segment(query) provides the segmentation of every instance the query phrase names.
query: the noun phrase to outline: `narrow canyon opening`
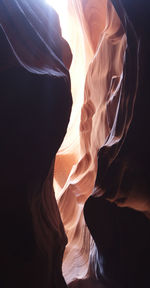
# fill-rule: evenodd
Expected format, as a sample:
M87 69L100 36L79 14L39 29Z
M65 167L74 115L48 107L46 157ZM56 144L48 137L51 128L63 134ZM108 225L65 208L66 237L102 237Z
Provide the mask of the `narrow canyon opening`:
M110 0L72 0L56 1L47 0L48 3L54 7L59 15L62 32L63 37L67 40L72 50L73 58L70 70L73 104L71 116L66 136L57 154L55 163L54 176L54 185L55 193L62 219L68 239L68 244L65 251L63 262L63 272L66 282L69 283L75 279L80 279L86 277L90 268L90 258L94 256L95 247L86 227L83 215L83 209L85 202L93 192L97 171L97 155L98 151L103 145L112 127L115 117L122 82L124 59L127 43L125 31L119 17ZM108 107L110 107L111 113L108 120Z

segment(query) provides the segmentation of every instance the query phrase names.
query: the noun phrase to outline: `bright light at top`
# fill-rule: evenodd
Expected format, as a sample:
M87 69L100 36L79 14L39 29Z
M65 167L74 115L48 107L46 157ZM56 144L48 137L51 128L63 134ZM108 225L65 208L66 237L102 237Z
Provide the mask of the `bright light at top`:
M67 17L68 9L68 0L45 0L47 4L48 4L54 8L57 12L59 16L60 20L60 22L62 30L62 34L64 38L67 38L68 30L68 15Z
M54 8L58 13L63 10L66 9L68 1L69 0L46 0L46 2Z

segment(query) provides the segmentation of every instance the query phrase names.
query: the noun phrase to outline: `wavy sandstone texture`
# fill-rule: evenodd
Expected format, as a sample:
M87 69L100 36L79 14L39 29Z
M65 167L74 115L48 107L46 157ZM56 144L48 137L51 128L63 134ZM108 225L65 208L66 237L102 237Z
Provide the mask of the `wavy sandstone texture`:
M134 1L99 1L69 1L70 23L79 28L72 33L68 39L74 56L71 68L72 92L74 101L78 106L77 111L73 105L72 119L64 142L57 155L55 169L56 197L68 239L68 244L65 251L63 263L63 270L65 278L68 283L77 278L87 278L93 276L99 278L101 283L105 283L106 287L137 287L140 282L141 286L148 282L148 261L150 253L148 244L150 239L149 230L150 201L149 194L149 163L150 159L148 134L149 128L148 111L149 107L148 92L148 81L149 67L146 59L149 59L149 47L147 23L150 16L148 2ZM84 282L79 281L77 285L75 280L69 287L84 286ZM85 225L85 220L96 244L96 248ZM79 130L74 133L72 128L76 128L79 124ZM76 71L74 62L79 63ZM62 167L66 166L64 175ZM127 226L124 218L129 220ZM80 95L81 103L77 100ZM95 201L93 197L100 197ZM75 35L73 42L71 36ZM84 85L84 98L82 95ZM119 207L128 207L133 209L123 208ZM85 286L89 284L85 280ZM83 217L83 206L85 219ZM89 195L93 195L88 200Z
M125 264L121 262L120 257L121 245L128 234L132 235L133 226L135 233L139 226L147 241L142 243L142 247L149 242L149 235L144 234L149 223L144 214L149 217L150 210L149 199L149 141L143 141L143 131L149 131L148 117L141 119L140 114L142 108L146 116L148 112L149 103L146 97L145 102L139 97L135 106L136 95L145 95L143 81L148 81L143 71L147 64L146 60L147 46L141 44L139 53L139 38L146 43L148 33L144 29L144 23L139 23L139 15L134 17L136 9L126 0L68 0L68 13L63 14L66 18L67 30L62 31L66 41L62 37L58 16L52 8L45 4L42 0L30 1L18 0L6 1L2 0L0 4L0 23L3 31L11 45L11 50L16 58L10 63L16 67L21 66L29 72L48 77L52 80L58 80L58 90L57 96L64 97L56 100L50 105L57 104L52 114L58 124L57 133L51 132L56 137L49 137L51 153L47 152L48 157L44 168L44 173L36 179L32 180L27 190L30 196L26 201L30 214L29 221L34 232L36 252L30 265L22 273L26 279L26 273L35 274L29 287L33 288L33 282L38 287L67 287L67 283L72 287L104 287L138 287L123 281L128 273L125 268L129 266L130 258L126 256L130 243L129 238L121 258L126 257ZM145 213L136 215L132 210L127 213L131 229L126 225L125 233L119 234L123 229L122 223L126 224L126 211L117 206L127 206ZM72 61L70 70L73 105L69 126L67 130L71 107L70 80L68 69ZM37 276L42 275L43 285L38 280ZM141 233L132 241L133 247ZM54 124L51 119L50 124L53 129ZM138 246L133 258L138 254ZM73 280L87 278L78 282ZM138 266L138 275L142 271ZM66 284L62 276L62 267ZM66 40L70 43L71 52ZM132 268L136 263L131 261ZM56 116L57 112L59 116L59 122ZM138 73L141 67L142 73ZM60 138L56 140L58 133ZM126 280L130 278L130 272ZM55 190L54 195L53 182Z
M90 273L96 273L96 271L89 272L96 269L95 263L95 249L92 240L86 227L83 215L83 208L86 201L93 192L97 171L97 153L101 147L111 146L123 140L131 120L134 101L137 72L136 70L137 64L137 43L134 34L126 21L126 17L121 6L118 4L119 13L122 18L122 22L110 1L69 1L68 9L70 14L69 19L69 27L74 28L73 33L71 29L68 39L73 53L73 62L71 68L72 91L74 102L71 120L65 140L56 157L55 170L55 178L56 196L62 219L68 239L68 244L65 251L63 262L63 270L65 278L68 283L77 278L84 278ZM127 65L133 65L133 89L124 93L124 87L126 80L126 63L129 52L127 48L127 29L131 30L131 36L135 44L134 55L130 55L130 63ZM117 130L117 120L120 116L120 131ZM110 158L110 162L119 150L119 144L114 154ZM131 110L128 115L128 101L130 101ZM78 108L74 107L77 101ZM93 259L90 265L90 258Z

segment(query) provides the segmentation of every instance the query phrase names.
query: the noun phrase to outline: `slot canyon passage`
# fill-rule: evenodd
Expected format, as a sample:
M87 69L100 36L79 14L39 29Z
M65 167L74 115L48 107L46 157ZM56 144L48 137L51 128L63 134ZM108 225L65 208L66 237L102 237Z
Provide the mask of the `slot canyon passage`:
M1 265L0 280L0 287L31 288L85 288L125 288L150 287L150 184L149 165L150 161L149 112L150 103L149 94L149 86L150 42L149 38L150 10L148 0L66 0L62 1L26 0L0 1L0 84L1 88L0 107L0 121L1 141L0 148L1 197L0 206L1 220L0 261Z

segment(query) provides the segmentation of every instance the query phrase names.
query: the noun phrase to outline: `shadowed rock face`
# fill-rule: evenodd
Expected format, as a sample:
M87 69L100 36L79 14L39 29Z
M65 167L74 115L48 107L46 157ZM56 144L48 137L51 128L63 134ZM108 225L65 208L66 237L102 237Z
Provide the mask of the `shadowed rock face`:
M148 213L149 209L149 169L148 169L150 157L149 148L150 141L148 135L149 128L148 113L149 106L148 87L149 78L148 80L149 68L147 59L149 59L149 49L148 32L146 24L146 18L148 22L148 9L145 13L145 18L143 15L145 9L141 1L138 1L131 5L126 1L122 1L127 14L133 26L139 42L138 63L138 83L135 103L132 121L119 153L108 169L104 177L102 181L102 186L106 193L106 197L117 199L117 203L123 205L123 203L136 209ZM128 86L133 86L135 82L131 82L128 77ZM128 44L130 49L130 39L128 38L129 43ZM106 186L111 182L109 188ZM134 74L134 66L132 72ZM127 73L131 73L127 69Z
M56 214L58 209L53 193L52 185L53 165L53 160L65 134L70 112L71 104L71 97L66 89L65 84L63 80L51 80L49 76L42 76L32 74L21 67L11 67L10 69L0 72L1 93L0 106L1 155L0 171L1 175L1 181L0 185L1 195L0 208L1 222L1 235L0 246L1 264L3 263L1 279L4 283L4 287L8 287L13 284L16 287L48 287L49 284L56 288L55 283L56 279L55 270L57 270L59 283L63 283L63 279L60 273L61 264L66 238L60 240L51 222L47 223L49 216L47 210L47 215L42 215L46 209L45 205L49 204L50 213ZM47 198L43 204L42 200L41 189L48 174L50 183ZM47 241L48 236L43 235L41 240L39 234L41 235L41 228L46 230L44 232L50 234L49 241ZM63 99L58 97L62 94L63 90ZM60 127L60 134L56 132ZM64 283L59 285L66 287ZM49 197L54 200L49 201ZM55 208L55 213L51 211ZM51 174L49 171L51 166Z
M49 71L48 60L47 61L47 71L35 71L29 72L17 58L11 45L21 49L21 39L14 38L13 44L11 41L11 28L10 23L14 20L14 14L19 10L13 5L17 2L12 0L12 6L9 14L5 14L5 20L7 25L0 26L0 132L1 139L0 144L0 173L1 177L0 186L0 225L1 229L0 246L0 286L5 288L12 287L46 288L51 287L67 287L61 272L62 259L64 250L67 240L63 227L54 195L53 184L53 173L55 156L63 140L66 131L70 116L72 101L69 82L69 78L59 77L52 77ZM36 38L34 30L30 27L28 34L27 40L32 42L32 36L34 36L30 53L34 57L36 52L33 53L35 47L34 39L40 46L40 39ZM71 51L67 43L63 51L61 46L57 47L64 56L68 53L66 60L69 67ZM18 18L18 23L12 27L17 31L21 28L25 28L25 23ZM3 33L4 26L8 33ZM32 63L31 59L27 59L30 63L32 67ZM57 21L58 16L53 11ZM22 61L25 55L22 53ZM58 32L57 38L61 37ZM37 56L37 65L39 65Z
M94 198L90 197L86 203L84 210L86 222L89 228L98 249L97 266L97 273L100 283L103 283L107 287L115 288L116 287L122 288L129 287L139 287L149 285L149 265L150 249L149 245L150 239L150 224L148 219L140 212L138 212L129 208L122 208L118 207L113 203L111 203L103 198Z
M132 24L139 42L138 63L138 83L133 116L129 129L117 153L115 145L103 147L99 153L99 163L96 185L103 195L98 199L90 197L86 203L84 211L86 222L96 243L98 251L98 274L100 279L109 287L146 287L150 285L149 275L150 239L150 225L149 221L150 205L150 190L149 173L150 153L149 149L150 145L149 128L149 108L150 104L149 95L149 71L150 47L148 26L150 13L150 9L148 6L148 1L122 1L121 2ZM129 50L134 43L127 37ZM134 86L134 82L128 78L128 86ZM112 1L119 14L117 1ZM129 207L135 209L121 208L119 207ZM132 74L135 71L133 66L132 70ZM130 74L130 71L125 71ZM120 13L120 20L122 18Z

